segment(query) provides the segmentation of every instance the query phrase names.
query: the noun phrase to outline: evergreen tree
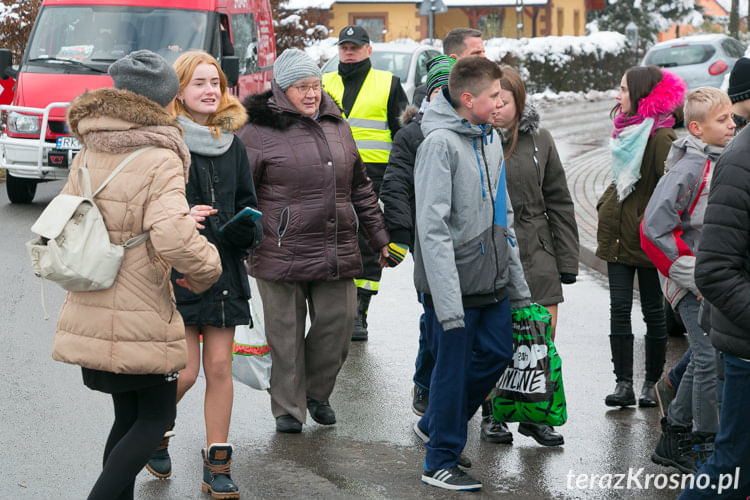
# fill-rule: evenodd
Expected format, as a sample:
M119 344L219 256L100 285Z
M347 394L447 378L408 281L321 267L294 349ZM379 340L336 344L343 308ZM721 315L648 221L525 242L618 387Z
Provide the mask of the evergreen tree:
M631 21L639 28L639 36L643 45L656 42L658 33L667 29L674 23L699 25L702 21L701 9L696 5L695 0L608 0L607 5L603 11L588 11L588 22L596 21L599 29L625 33L625 28Z

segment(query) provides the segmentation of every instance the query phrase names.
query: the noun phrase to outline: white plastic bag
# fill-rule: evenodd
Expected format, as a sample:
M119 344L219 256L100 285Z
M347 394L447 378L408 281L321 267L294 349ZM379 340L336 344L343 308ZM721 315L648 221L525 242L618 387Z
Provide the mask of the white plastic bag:
M232 374L235 379L257 390L265 390L270 388L271 368L271 354L265 335L260 295L253 279L251 279L252 297L249 302L251 322L252 326L246 325L239 325L235 327L232 367Z

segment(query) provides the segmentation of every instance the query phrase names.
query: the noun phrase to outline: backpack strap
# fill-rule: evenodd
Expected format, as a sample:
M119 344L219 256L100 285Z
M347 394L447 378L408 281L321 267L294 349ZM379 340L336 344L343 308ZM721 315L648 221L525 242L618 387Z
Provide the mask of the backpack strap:
M134 151L130 154L124 159L118 165L103 182L92 195L92 198L96 196L127 164L142 153L146 151L154 148L156 146L148 146ZM84 167L86 162L86 158L84 155Z
M80 196L90 199L92 198L91 190L91 186L90 175L86 165L87 154L87 150L84 151L83 164L79 169L78 181L78 185Z
M88 150L84 150L83 164L79 170L79 191L82 196L92 200L127 164L142 153L155 147L156 146L148 146L134 151L121 161L117 166L92 195L91 190L91 186L90 175L87 166L87 156ZM123 246L126 249L140 245L149 239L150 235L147 231L126 241Z
M147 231L126 241L122 246L126 249L131 248L139 245L147 241L150 237L149 231Z

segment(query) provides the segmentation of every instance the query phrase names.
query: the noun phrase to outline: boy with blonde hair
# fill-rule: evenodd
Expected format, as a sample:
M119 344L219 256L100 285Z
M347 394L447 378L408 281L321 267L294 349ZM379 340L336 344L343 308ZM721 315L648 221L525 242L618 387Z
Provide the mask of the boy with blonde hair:
M674 142L665 164L666 173L659 181L646 208L641 226L641 246L660 272L660 279L665 297L679 313L686 327L692 354L675 396L661 422L662 432L652 459L655 463L674 467L685 473L694 473L711 453L718 425L715 351L698 321L701 294L696 285L694 276L695 262L714 166L724 148L734 136L735 123L732 117L732 106L729 97L718 89L710 87L699 87L687 95L684 107L685 121L690 135Z

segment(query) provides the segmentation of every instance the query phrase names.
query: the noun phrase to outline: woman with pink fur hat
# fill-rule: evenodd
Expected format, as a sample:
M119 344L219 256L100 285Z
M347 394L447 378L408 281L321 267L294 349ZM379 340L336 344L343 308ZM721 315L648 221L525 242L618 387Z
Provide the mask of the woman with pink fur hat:
M659 380L664 365L667 339L662 294L657 271L640 246L639 225L650 197L659 179L663 175L665 161L673 140L677 138L672 128L675 122L674 113L682 104L686 89L685 83L677 76L655 66L631 67L623 76L611 115L614 120L614 127L610 140L613 181L597 203L598 222L596 255L607 262L610 296L610 343L616 379L616 389L604 399L607 406L622 407L636 404L633 386L633 337L631 321L634 281L637 273L642 313L646 324L645 347L645 375L638 403L642 407L653 407L657 405L654 385Z

